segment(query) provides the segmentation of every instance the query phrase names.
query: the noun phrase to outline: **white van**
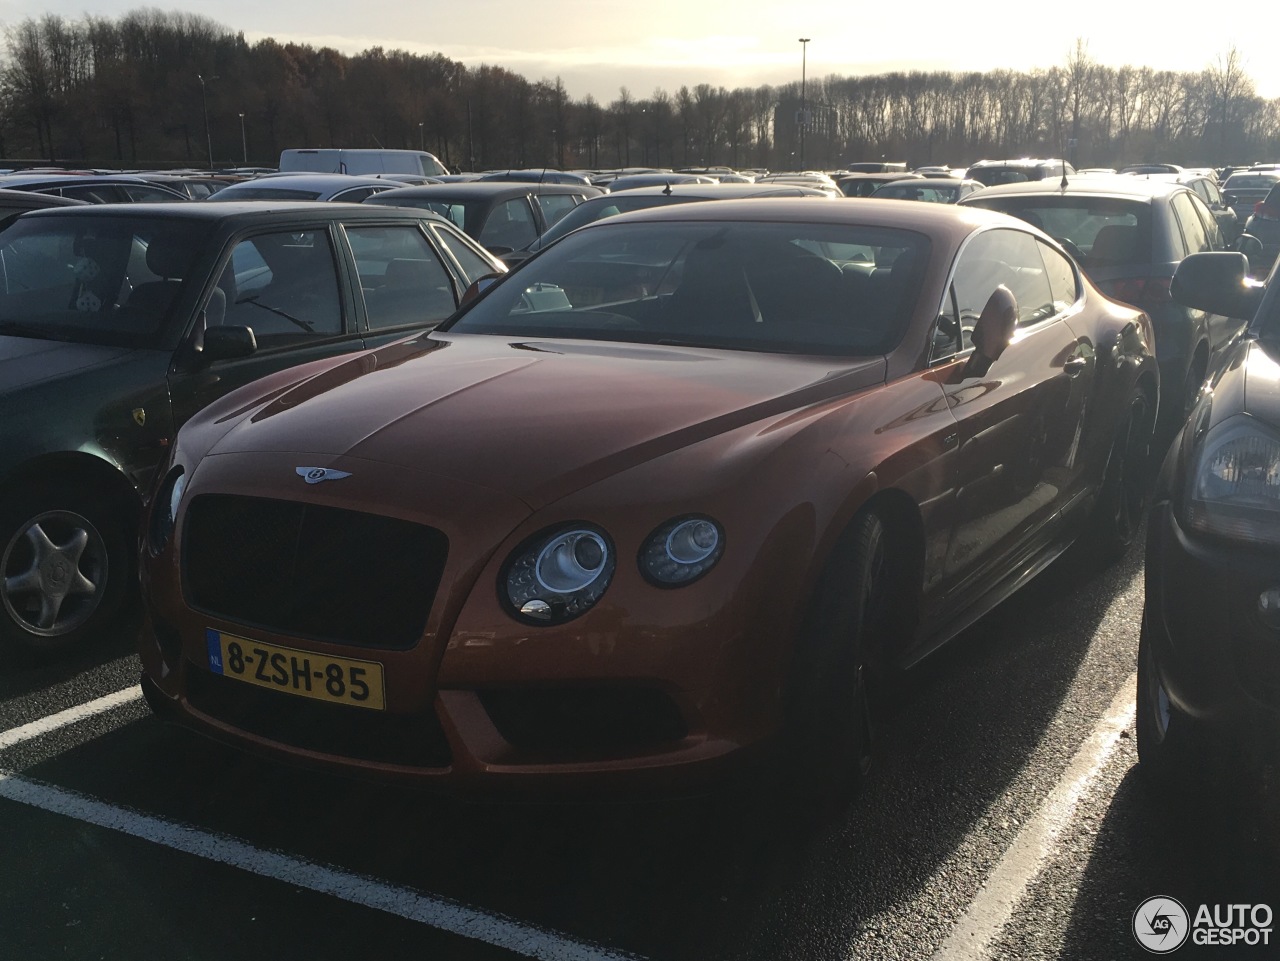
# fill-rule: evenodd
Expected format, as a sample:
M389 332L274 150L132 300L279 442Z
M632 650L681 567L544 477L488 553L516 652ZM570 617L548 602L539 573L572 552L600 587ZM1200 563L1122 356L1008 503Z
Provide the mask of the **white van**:
M290 148L282 151L279 162L279 172L307 172L340 173L359 175L374 175L386 173L437 176L449 172L434 155L423 151L396 149L318 149Z

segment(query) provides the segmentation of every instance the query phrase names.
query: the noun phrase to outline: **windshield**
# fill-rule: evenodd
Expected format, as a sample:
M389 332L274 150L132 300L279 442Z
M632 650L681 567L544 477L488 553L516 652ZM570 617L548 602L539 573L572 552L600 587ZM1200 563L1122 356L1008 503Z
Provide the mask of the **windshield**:
M208 230L199 222L130 218L41 216L20 218L0 232L0 334L125 346L148 346L158 341Z
M1152 259L1150 204L1123 199L1049 195L1051 196L975 197L966 199L964 205L978 206L1011 214L1037 227L1068 247L1087 271L1093 268L1150 264Z
M583 203L568 213L539 237L531 249L540 249L583 226L622 213L670 204L693 202L701 198L672 195L611 196L596 202Z
M676 344L770 352L856 354L883 353L899 341L910 316L928 253L927 238L898 229L802 223L727 223L681 222L606 225L572 235L502 283L448 328L455 332Z
M320 191L275 187L255 186L250 187L230 189L220 192L208 199L227 201L268 200L311 201L320 198Z

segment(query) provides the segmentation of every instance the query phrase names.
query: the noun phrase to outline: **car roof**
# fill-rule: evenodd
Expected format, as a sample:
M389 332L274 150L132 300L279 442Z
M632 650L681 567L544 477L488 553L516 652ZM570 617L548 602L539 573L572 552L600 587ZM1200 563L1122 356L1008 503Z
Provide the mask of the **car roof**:
M990 186L972 196L975 202L1009 195L1040 196L1055 195L1059 196L1126 197L1140 200L1166 196L1189 188L1171 180L1153 179L1117 174L1113 176L1068 177L1065 189L1059 177L1042 180Z
M273 189L294 187L316 189L337 188L357 186L386 186L389 181L370 176L332 173L300 173L273 175L268 178L258 178L231 185L223 189L242 188L250 189L266 184Z
M378 202L385 204L396 198L412 199L437 199L443 201L461 201L524 196L530 193L569 194L580 195L587 186L592 196L601 190L586 184L540 183L517 181L462 181L428 185L397 187L376 195Z
M1003 213L950 204L906 203L900 200L867 198L852 202L814 203L806 198L761 198L750 200L728 200L712 204L672 204L619 214L582 227L583 231L595 230L604 225L632 222L707 222L755 222L843 224L904 229L932 236L943 236L955 243L978 227L1000 225L1026 227L1025 223Z
M120 184L153 185L153 181L137 175L121 174L104 175L96 174L61 173L44 172L37 174L8 174L0 175L0 187L10 187L18 184L25 187L42 185L59 186L74 184Z
M450 222L434 213L406 208L386 208L354 203L309 201L244 200L223 202L218 204L181 202L137 204L93 204L77 206L73 209L62 207L31 211L30 216L60 216L64 215L211 221L234 220L310 219L317 220L386 219L389 215L409 220L430 220L445 224Z
M821 197L830 198L829 192L800 183L776 182L754 183L673 183L668 187L664 185L653 185L629 189L619 193L630 197L639 196L662 196L685 197L713 200L784 195L789 196ZM608 201L610 194L599 197L589 198L586 202Z

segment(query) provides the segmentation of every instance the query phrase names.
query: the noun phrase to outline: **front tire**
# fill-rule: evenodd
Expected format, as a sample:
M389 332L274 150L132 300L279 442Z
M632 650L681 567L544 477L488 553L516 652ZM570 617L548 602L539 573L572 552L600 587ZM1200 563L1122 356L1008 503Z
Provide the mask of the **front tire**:
M127 593L131 565L123 511L93 493L78 488L51 485L40 491L23 492L0 510L0 645L29 655L50 656L89 644L120 610Z
M1140 770L1147 779L1161 788L1175 794L1184 794L1205 780L1208 752L1193 719L1180 711L1171 702L1161 680L1146 622L1144 618L1139 644L1136 701L1136 731Z
M882 641L880 630L884 624L885 597L891 570L885 523L875 511L865 511L853 519L816 587L797 653L790 690L786 736L788 793L803 803L841 811L860 793L873 767L874 735L872 686L874 678L870 665L876 663Z

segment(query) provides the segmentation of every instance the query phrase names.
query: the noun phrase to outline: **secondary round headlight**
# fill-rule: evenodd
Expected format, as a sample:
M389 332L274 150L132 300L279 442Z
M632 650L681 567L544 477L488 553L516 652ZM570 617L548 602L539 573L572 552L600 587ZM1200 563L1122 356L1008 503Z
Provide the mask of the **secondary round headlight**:
M519 618L537 624L560 623L582 614L597 602L610 582L615 566L615 554L606 535L599 530L583 525L559 530L539 536L516 551L508 563L503 580L507 600Z
M179 505L185 489L185 474L180 467L168 477L158 492L152 511L151 534L151 547L156 552L163 550L172 534L176 521Z
M663 587L683 586L699 578L714 566L723 553L724 535L719 525L710 518L699 516L672 519L655 530L646 541L640 553L639 564L642 573L650 582Z

